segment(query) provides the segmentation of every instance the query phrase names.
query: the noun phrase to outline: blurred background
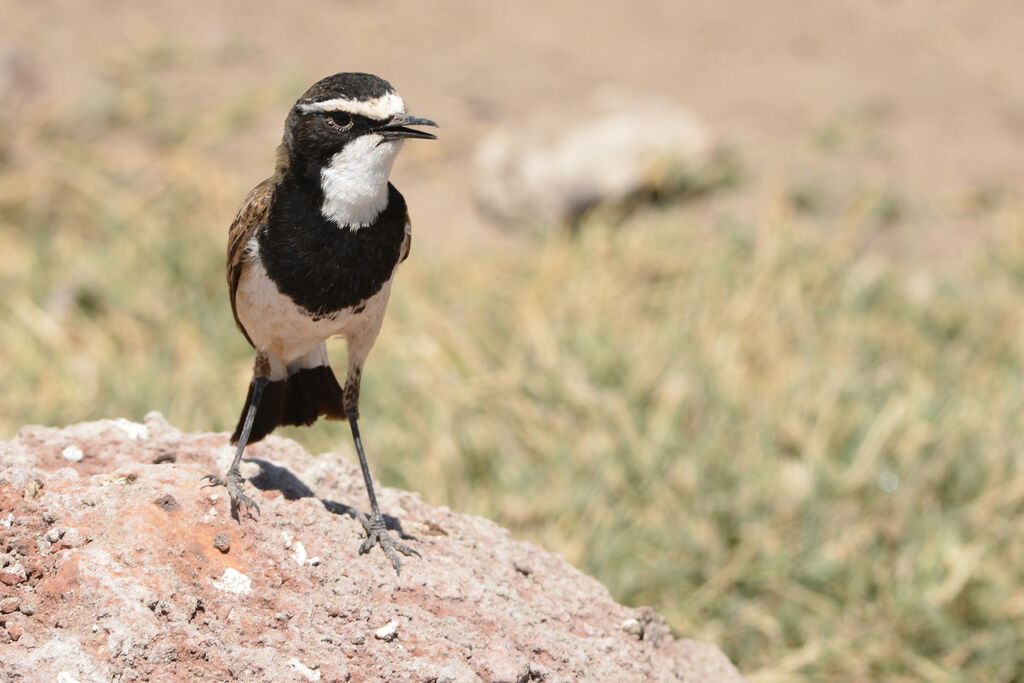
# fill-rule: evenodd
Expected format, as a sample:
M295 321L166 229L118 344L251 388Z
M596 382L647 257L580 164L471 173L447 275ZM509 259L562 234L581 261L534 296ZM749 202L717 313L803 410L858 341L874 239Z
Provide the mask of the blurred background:
M679 636L717 642L751 680L1021 681L1024 669L1024 241L1024 15L1017 0L648 1L479 3L468 0L393 0L0 2L0 437L11 438L26 422L52 425L159 410L184 431L230 430L240 410L251 371L251 350L233 325L222 271L227 227L246 192L270 173L286 110L312 82L337 71L371 71L393 82L413 112L439 121L441 140L407 145L392 176L412 209L415 239L363 380L363 428L372 467L383 484L413 489L430 502L489 517L599 578L621 602L656 606ZM524 211L519 221L496 221L481 196L513 196L509 155L489 178L479 150L496 130L514 147L535 144L533 119L544 114L550 141L587 127L590 100L608 86L616 87L619 116L657 133L645 97L688 111L721 164L702 161L683 183L649 169L628 197L573 197L574 215ZM311 429L282 431L312 449L354 459L345 424L320 423ZM584 149L601 149L601 126ZM343 343L332 354L343 367Z

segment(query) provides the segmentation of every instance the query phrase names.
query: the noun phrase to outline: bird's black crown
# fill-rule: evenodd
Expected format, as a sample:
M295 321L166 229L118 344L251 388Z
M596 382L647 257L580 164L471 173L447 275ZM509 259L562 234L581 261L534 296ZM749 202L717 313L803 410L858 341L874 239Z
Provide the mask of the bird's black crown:
M337 98L343 98L356 101L370 101L395 92L390 83L372 74L355 72L342 72L322 79L310 87L297 102L302 103L312 103Z

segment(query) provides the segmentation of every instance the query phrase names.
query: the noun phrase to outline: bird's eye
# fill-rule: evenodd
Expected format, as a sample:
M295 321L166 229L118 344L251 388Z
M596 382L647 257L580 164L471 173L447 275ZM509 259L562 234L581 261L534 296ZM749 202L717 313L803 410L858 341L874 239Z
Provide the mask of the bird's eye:
M341 130L347 130L352 127L353 121L352 116L344 112L331 112L327 114L328 121L330 121L332 125Z

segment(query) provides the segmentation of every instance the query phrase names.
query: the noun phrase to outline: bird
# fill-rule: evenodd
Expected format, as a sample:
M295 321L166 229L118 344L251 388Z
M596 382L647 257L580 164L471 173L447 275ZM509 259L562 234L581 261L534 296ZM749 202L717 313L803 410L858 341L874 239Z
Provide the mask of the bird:
M404 101L388 81L367 73L343 72L318 80L297 100L288 113L273 175L256 186L242 203L228 232L227 281L234 321L256 353L248 394L230 443L236 445L233 461L224 476L206 475L207 486L225 486L231 499L231 514L238 522L240 505L260 513L256 501L244 492L239 466L245 447L264 438L279 425L311 425L320 417L348 421L370 503L370 516L355 511L367 534L358 551L361 556L379 545L399 575L402 567L398 554L419 556L419 552L391 536L379 508L358 425L361 376L367 357L380 331L395 274L411 249L411 226L406 201L388 178L397 155L406 139L436 139L436 135L415 127L438 127L434 121L406 113ZM342 385L331 368L325 344L332 336L346 339L348 365Z

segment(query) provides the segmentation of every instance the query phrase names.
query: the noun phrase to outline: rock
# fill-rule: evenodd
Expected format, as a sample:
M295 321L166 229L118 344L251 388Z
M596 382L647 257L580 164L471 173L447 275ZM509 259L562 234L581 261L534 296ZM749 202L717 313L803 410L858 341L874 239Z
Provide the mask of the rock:
M214 538L213 544L216 549L223 553L227 553L229 551L231 544L230 536L223 532L219 532Z
M5 620L0 680L321 680L508 681L631 680L740 681L738 673L716 647L672 637L662 618L651 610L618 606L601 585L540 548L518 541L489 521L426 505L414 494L383 488L377 491L384 510L400 519L400 532L424 557L407 559L398 577L378 547L363 557L356 552L365 532L350 510L366 510L359 467L330 454L313 458L292 441L272 436L252 447L242 469L248 492L260 502L261 516L236 522L227 514L229 501L202 489L201 475L221 471L230 450L226 434L183 434L152 413L143 425L109 420L57 429L25 427L11 443L0 442L0 467L0 501L8 502L11 524L0 529ZM76 465L78 478L66 477L62 449L73 442L89 455ZM214 542L219 534L231 535L230 553L223 554ZM40 480L35 498L21 497L26 481ZM47 555L35 543L46 536L56 539ZM304 558L306 546L317 551L317 558Z
M633 618L629 618L622 622L621 627L625 632L638 638L643 637L643 627L637 619Z
M294 559L299 566L303 565L306 561L307 557L307 553L304 546L301 542L297 541L292 544L291 548Z
M244 574L230 567L224 570L223 576L215 580L211 580L211 584L215 587L226 592L238 594L246 594L251 592L251 579Z
M480 142L475 153L474 196L483 212L505 224L547 225L571 222L598 205L621 205L643 198L682 195L716 187L730 178L735 171L726 151L715 143L706 125L693 112L660 96L607 86L571 110L542 111L528 119L494 131Z
M0 569L0 583L10 586L19 584L25 581L27 577L24 567L19 562Z
M289 659L288 665L305 679L309 681L319 681L321 677L318 670L311 669L303 664L296 658Z
M71 548L80 548L87 540L77 528L69 528L64 533L61 539L61 543L62 547Z
M393 620L384 626L378 629L374 633L374 637L379 640L389 642L396 637L398 629L398 622Z
M65 460L76 463L81 461L84 457L83 451L77 445L70 445L62 450L62 456Z
M26 481L25 485L22 491L22 496L25 498L32 499L36 498L44 484L41 480L35 477L32 477Z

